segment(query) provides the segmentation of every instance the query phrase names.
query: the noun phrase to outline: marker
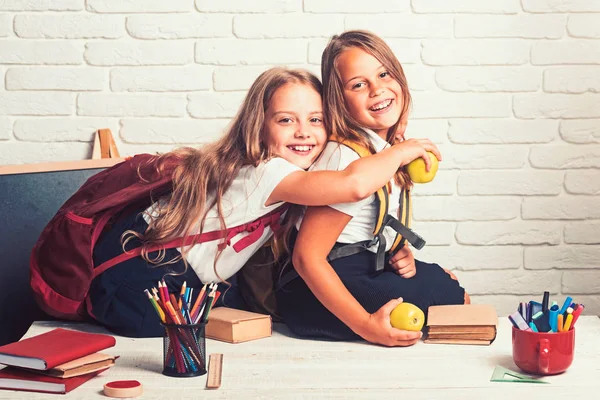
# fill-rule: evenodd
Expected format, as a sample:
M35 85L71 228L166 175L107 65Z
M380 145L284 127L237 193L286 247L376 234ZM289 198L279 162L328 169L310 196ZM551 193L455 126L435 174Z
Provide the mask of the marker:
M539 312L533 316L533 321L532 321L536 326L539 332L547 332L551 330L548 318L548 313L546 313L539 311L541 312Z
M549 293L550 292L546 291L543 293L542 310L545 314L548 310L549 297Z
M535 332L539 332L537 328L533 322L530 322L529 325L532 331Z
M557 324L558 332L564 332L564 327L563 318L564 320L563 314L558 314L557 319Z
M574 310L572 309L574 308L568 307L566 311L566 313L567 315L572 314Z
M566 331L570 330L572 321L573 319L573 314L571 313L570 312L567 316L564 326L564 331Z
M568 296L563 304L563 305L560 310L560 314L564 314L569 306L571 305L572 299L570 296Z
M540 311L542 311L542 304L538 302L534 301L530 301L529 304L530 304L531 312L531 319L532 319L534 315Z
M579 317L579 316L583 311L585 307L583 304L578 304L578 306L576 310L574 310L573 315L573 319L571 323L571 328L572 330L575 324L575 323Z
M549 321L550 327L552 332L558 332L558 322L557 320L559 308L557 304L553 304L549 311Z

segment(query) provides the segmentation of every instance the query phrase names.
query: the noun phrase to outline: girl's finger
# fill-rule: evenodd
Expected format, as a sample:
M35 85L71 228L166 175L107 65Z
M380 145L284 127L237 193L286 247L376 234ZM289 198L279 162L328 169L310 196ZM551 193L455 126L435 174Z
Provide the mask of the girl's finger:
M412 270L407 273L403 274L400 274L401 277L405 279L409 279L416 275L416 270Z
M406 347L411 346L417 343L419 339L414 339L416 340L406 341L399 341L397 345L401 347Z
M443 160L442 159L441 153L438 148L438 147L433 144L431 144L426 146L425 145L426 150L434 154L439 161Z
M431 165L431 161L429 156L426 151L421 157L424 160L425 164L425 169L428 173L430 171Z
M411 260L402 260L395 263L391 266L393 270L400 274L400 272L402 269L406 269L408 266L409 268L412 263L409 261Z
M405 273L398 273L401 277L405 279L409 279L416 275L416 271L412 271L412 270Z
M415 265L411 262L407 264L400 268L399 267L399 272L402 273L406 273L410 272L410 271L415 269Z
M394 336L398 342L415 342L421 338L422 336L422 332L420 331L411 331L399 330L395 329L398 333Z
M405 249L405 247L404 247L396 253L390 260L389 263L392 264L393 264L407 257L408 257L409 253Z

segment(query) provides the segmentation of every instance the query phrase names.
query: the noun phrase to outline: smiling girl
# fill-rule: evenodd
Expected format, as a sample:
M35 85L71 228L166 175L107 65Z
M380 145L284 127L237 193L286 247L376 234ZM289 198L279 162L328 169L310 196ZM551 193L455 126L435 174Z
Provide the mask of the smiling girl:
M282 205L286 202L313 206L353 201L367 197L392 177L403 159L402 146L393 146L376 157L355 161L342 171L305 172L320 154L328 138L324 126L320 82L315 76L305 71L273 68L260 75L252 85L240 109L223 138L200 149L185 148L159 156L159 160L176 155L181 161L174 173L173 192L155 201L147 210L134 210L120 216L110 229L104 232L94 248L94 264L99 265L123 253L125 248L143 247L142 254L109 269L94 279L89 294L93 318L117 334L140 337L164 335L157 315L144 292L164 277L170 291L178 290L185 280L188 287L197 288L208 282L221 282L233 276L244 264L272 235L283 216ZM220 240L214 240L176 249L148 250L156 245L162 245L180 237L215 231L220 232L235 226L245 226L243 230Z
M416 261L404 240L397 242L397 232L389 226L373 241L375 227L378 219L378 204L374 195L363 200L320 207L309 207L305 214L295 243L292 261L296 272L302 279L286 279L287 284L277 292L277 305L282 318L291 330L299 335L348 340L365 339L371 342L391 346L406 346L414 344L421 336L421 332L402 331L391 327L389 314L403 300L415 304L425 312L431 305L468 303L468 296L452 275L437 265ZM313 170L342 170L360 157L350 144L357 145L378 156L389 149L397 146L405 150L399 167L405 166L413 160L431 152L441 160L437 147L427 139L403 139L411 99L406 80L400 63L385 42L374 34L363 31L348 31L331 39L322 56L322 72L324 91L324 111L332 132L332 139L315 165ZM387 219L399 218L399 211L409 208L411 181L401 168L388 183L389 203ZM339 251L354 243L371 243L358 251ZM385 251L385 267L379 263L378 253ZM402 244L396 249L391 249L396 242Z

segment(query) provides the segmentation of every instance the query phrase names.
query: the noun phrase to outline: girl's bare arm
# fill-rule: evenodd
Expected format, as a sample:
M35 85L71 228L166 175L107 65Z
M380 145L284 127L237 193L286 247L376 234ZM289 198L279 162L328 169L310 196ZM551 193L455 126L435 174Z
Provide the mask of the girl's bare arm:
M364 157L352 162L344 170L334 171L330 170L314 171L299 171L291 173L278 184L271 194L265 205L269 205L279 202L287 202L310 206L318 206L359 201L371 195L391 180L398 169L416 158L422 157L430 162L426 152L431 151L440 159L439 149L427 139L411 139L390 147L372 156Z
M324 306L356 333L368 341L389 346L406 346L414 344L421 336L421 332L412 332L395 329L390 324L389 315L392 310L400 301L392 300L382 307L375 314L369 314L347 289L329 263L326 258L340 234L352 217L328 207L310 207L305 216L294 247L293 258L294 267L316 297Z

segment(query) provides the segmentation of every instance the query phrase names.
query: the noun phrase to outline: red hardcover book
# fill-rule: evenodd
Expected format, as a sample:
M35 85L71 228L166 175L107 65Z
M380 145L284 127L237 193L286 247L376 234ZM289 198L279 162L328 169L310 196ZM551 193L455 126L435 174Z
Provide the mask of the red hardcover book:
M109 335L92 333L57 328L48 332L0 347L0 364L42 370L46 370L67 362L105 349L114 346L116 342L115 338Z
M7 367L0 370L0 389L27 391L64 394L69 392L105 370L97 371L87 374L64 379L42 375L17 368L11 367Z

